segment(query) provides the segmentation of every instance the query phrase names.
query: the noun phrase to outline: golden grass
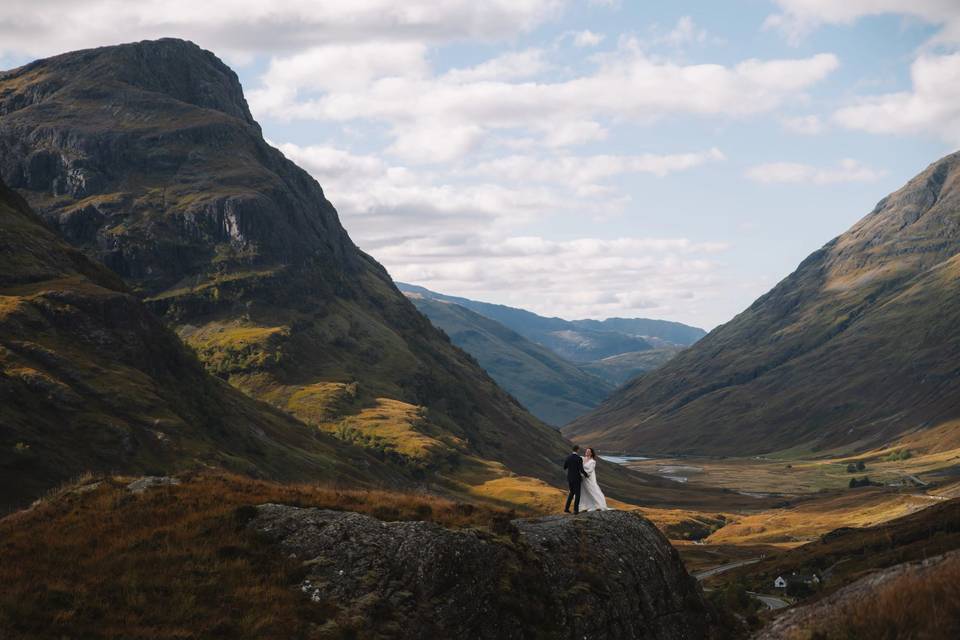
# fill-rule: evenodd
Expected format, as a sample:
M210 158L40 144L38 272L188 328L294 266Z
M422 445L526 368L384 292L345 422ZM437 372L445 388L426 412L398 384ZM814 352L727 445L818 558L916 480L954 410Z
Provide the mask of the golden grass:
M566 496L565 492L538 479L525 476L510 475L494 479L469 487L470 494L485 500L493 500L500 503L521 505L532 512L545 514L552 513L559 513L562 509Z
M356 399L358 387L357 383L319 382L296 389L286 402L286 408L299 419L310 424L316 424L329 421L340 414L344 405L351 403Z
M960 637L960 556L955 555L922 572L909 572L881 584L863 597L849 599L839 606L820 612L813 624L792 636L797 640L905 639L934 640Z
M131 478L109 478L70 487L28 511L15 513L0 521L0 636L7 638L85 637L134 639L267 638L307 637L311 623L324 624L325 611L311 604L295 588L302 568L278 557L244 529L245 522L252 514L251 506L269 502L356 511L389 520L431 520L448 527L487 526L509 515L501 510L424 495L399 494L376 491L339 491L310 485L282 485L224 474L185 478L182 485L151 489L140 495L131 495L124 487Z
M763 458L661 458L632 462L629 466L634 469L661 476L663 468L672 466L689 468L677 474L688 478L688 485L710 486L757 493L804 494L815 493L823 489L846 489L851 478L867 475L875 481L886 483L900 482L905 476L929 473L960 464L960 446L955 448L933 447L936 437L923 435L923 440L905 440L891 446L857 454L814 459L792 458L777 459ZM888 461L884 459L888 454L908 448L913 454L911 458L901 461ZM867 469L852 474L847 471L847 464L864 460ZM960 440L960 436L939 431L942 436Z
M355 430L368 437L385 442L399 454L412 460L427 462L441 455L448 454L459 449L465 449L465 443L454 436L446 433L429 423L425 416L425 409L419 406L388 398L377 398L373 406L364 408L357 414L348 416L325 428L336 434Z
M904 493L877 488L863 488L835 494L830 494L801 502L795 506L735 517L732 522L709 537L709 542L716 544L750 544L767 543L800 544L811 541L828 532L841 527L866 527L899 517L933 505L936 501L927 496Z

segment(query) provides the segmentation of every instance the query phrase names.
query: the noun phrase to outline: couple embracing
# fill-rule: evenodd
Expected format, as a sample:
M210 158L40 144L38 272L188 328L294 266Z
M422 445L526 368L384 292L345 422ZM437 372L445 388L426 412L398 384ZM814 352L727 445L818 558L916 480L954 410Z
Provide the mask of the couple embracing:
M598 510L608 510L605 498L599 487L595 470L597 463L595 449L587 447L582 458L579 454L580 447L575 445L571 453L566 459L563 466L567 473L567 478L570 490L567 497L564 512L569 513L572 500L573 502L573 512L578 514L582 505L585 511Z

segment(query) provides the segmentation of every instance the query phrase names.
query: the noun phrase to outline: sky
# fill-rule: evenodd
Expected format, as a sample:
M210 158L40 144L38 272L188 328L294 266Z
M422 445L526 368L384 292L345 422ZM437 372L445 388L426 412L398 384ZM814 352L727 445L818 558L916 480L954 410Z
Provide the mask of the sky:
M386 266L394 278L454 295L517 306L564 318L647 317L680 321L709 329L728 320L792 271L802 259L871 211L876 202L937 159L960 148L960 0L705 0L684 2L611 0L359 0L343 1L181 0L5 0L0 23L0 69L69 50L166 36L187 38L217 54L238 73L253 113L269 141L317 178L355 243Z

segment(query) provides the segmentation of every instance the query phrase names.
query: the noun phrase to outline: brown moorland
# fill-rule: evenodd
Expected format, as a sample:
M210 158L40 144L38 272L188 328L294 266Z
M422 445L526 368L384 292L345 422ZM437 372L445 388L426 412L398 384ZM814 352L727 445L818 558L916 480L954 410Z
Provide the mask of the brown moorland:
M516 514L504 510L423 495L353 490L336 490L320 486L279 484L232 475L186 475L179 485L154 488L134 495L125 487L132 478L90 476L69 485L32 507L0 519L0 636L5 638L80 637L141 639L242 638L304 638L311 623L323 623L328 613L313 605L295 587L303 570L299 563L287 563L244 529L256 505L270 502L359 512L385 520L429 520L447 527L496 527Z

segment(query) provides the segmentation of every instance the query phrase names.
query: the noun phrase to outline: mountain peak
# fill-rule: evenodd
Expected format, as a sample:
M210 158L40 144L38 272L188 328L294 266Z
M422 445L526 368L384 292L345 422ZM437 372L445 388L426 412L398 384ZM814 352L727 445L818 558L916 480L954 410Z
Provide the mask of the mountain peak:
M190 105L213 110L241 119L248 124L256 126L245 99L237 74L215 55L192 42L174 38L164 38L71 52L38 61L0 74L0 81L16 81L16 89L0 97L0 116L34 104L53 92L67 90L77 99L96 99L101 96L105 85L116 83L138 90L161 94Z
M959 416L956 325L959 314L957 268L960 252L960 152L934 162L897 191L882 199L875 209L846 232L809 256L795 271L740 314L657 371L622 388L595 411L566 427L566 434L589 439L602 447L637 451L724 454L765 453L799 446L857 451L889 442L911 430L937 426Z

